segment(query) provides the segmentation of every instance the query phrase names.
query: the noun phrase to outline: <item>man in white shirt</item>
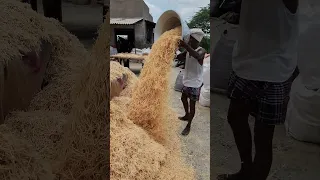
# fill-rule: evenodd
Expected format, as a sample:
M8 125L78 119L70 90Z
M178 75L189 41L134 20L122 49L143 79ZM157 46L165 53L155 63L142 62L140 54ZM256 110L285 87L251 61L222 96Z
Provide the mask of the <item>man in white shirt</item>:
M284 123L286 116L287 106L292 83L297 74L297 55L298 19L297 15L298 0L242 0L240 17L238 41L235 45L232 64L233 72L230 79L228 93L229 91L230 104L228 114L228 121L231 127L240 156L241 162L241 168L239 172L234 174L227 174L219 175L217 179L232 180L263 180L267 179L272 163L272 143L275 125ZM255 151L256 151L254 159L252 161L252 139L248 119L249 114L255 117L254 137Z
M201 29L190 29L190 39L187 45L184 41L180 41L180 47L186 50L177 56L177 59L181 60L185 60L185 67L183 79L183 86L181 99L184 107L185 112L185 116L178 118L181 120L189 122L181 134L185 136L189 134L191 126L191 123L194 117L195 113L195 109L196 101L198 101L200 93L200 89L203 83L203 68L202 66L206 51L201 47L199 45L205 34ZM188 101L189 98L190 104Z

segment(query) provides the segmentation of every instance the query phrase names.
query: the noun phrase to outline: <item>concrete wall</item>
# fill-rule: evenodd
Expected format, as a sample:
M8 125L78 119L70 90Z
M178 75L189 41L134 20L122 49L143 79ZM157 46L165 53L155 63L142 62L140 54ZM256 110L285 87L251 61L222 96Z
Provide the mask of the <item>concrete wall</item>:
M147 29L145 20L153 22L153 18L149 12L149 8L143 0L110 0L110 14L111 18L143 18L144 20L139 22L134 25L111 25L111 45L115 44L114 35L114 28L134 28L135 32L135 44L136 48L141 48L150 47L150 44L147 44L146 40L147 36ZM130 7L132 8L127 8Z
M110 17L113 18L135 18L140 17L150 21L154 20L153 19L149 12L149 9L145 2L142 0L110 0Z
M110 40L111 38L110 45L114 46L112 45L116 45L115 38L115 34L114 30L117 29L133 29L135 28L134 25L111 25L110 28L110 38L111 36Z
M135 44L136 48L144 48L146 45L146 24L144 20L142 21L141 21L137 23L136 22L135 29Z
M117 29L134 29L135 33L135 47L138 48L145 48L151 46L146 43L146 35L147 37L146 30L146 23L145 21L141 21L133 25L111 25L111 40L110 44L113 45L115 45L116 44L115 39L115 34L114 30Z
M153 22L153 18L150 13L149 10L150 12L149 8L143 0L143 15L144 19L149 21Z

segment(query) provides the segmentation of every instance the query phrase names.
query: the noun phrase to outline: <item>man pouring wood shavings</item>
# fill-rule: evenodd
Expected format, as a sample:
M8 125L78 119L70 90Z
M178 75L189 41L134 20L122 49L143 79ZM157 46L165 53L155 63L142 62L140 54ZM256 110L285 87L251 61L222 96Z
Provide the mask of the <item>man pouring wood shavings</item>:
M185 69L183 79L183 83L182 94L181 98L184 108L185 112L185 116L179 118L180 120L189 122L185 128L181 134L185 136L189 134L191 126L191 123L194 117L195 113L195 109L196 101L198 101L200 93L200 89L203 83L203 62L205 55L206 51L201 47L199 45L204 36L204 32L200 29L195 28L190 30L190 39L188 44L181 40L178 46L186 50L177 56L177 59L185 61ZM188 101L189 98L189 103Z

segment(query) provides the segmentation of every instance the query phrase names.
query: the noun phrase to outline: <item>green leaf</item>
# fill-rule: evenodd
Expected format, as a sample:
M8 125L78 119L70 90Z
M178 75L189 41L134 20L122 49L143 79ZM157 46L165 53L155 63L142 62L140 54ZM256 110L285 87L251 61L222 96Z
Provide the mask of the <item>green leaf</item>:
M210 34L210 4L207 5L209 6L203 7L197 12L196 13L191 19L188 23L189 28L201 28L206 34Z

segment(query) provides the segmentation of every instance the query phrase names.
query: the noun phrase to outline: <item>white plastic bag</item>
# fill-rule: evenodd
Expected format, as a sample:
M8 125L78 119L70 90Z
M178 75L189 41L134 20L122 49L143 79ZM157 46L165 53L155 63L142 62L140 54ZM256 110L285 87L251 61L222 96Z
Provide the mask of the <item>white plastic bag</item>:
M203 88L208 89L210 89L210 56L208 56L208 57L204 59L203 66Z
M317 39L320 39L320 35L319 32L320 28L320 24L311 24L307 30L301 34L299 38L298 51L298 64L300 72L301 80L301 82L309 88L312 89L320 88L320 70L319 72L320 62L319 58L320 54L319 52L318 43L313 40Z
M143 50L137 48L133 48L131 52L131 53L139 55L142 55L142 52Z
M142 48L142 53L143 55L147 55L150 54L151 50L150 48L144 48L143 50Z
M204 89L206 88L202 87L200 92L199 103L200 105L206 107L210 107L210 88L208 89Z
M304 84L302 84L300 76L299 75L292 85L292 91L290 96L290 100L288 106L287 116L285 125L289 135L298 140L303 141L316 143L320 143L320 90L314 91L316 90L310 90L306 88Z
M181 70L178 75L175 82L175 86L174 87L175 91L177 91L181 92L183 87L183 77L184 73L183 70Z
M116 48L115 48L111 46L110 47L110 55L114 55L118 53Z

